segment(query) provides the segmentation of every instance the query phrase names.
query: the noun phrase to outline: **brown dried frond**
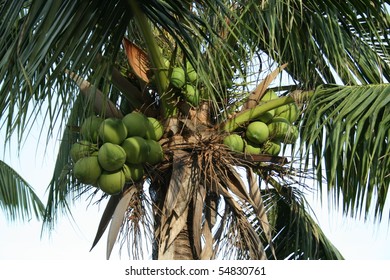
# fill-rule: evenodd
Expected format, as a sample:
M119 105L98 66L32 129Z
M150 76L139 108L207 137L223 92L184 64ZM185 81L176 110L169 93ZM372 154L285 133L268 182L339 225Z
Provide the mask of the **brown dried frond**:
M155 217L155 226L154 237L157 241L158 255L164 258L169 257L170 252L177 253L179 248L169 249L183 229L187 228L189 233L187 237L191 245L191 253L194 259L209 259L220 257L238 256L242 258L261 259L266 258L265 250L262 242L270 246L272 229L269 228L259 186L252 184L252 188L259 187L258 193L249 188L235 167L243 167L255 171L259 174L266 174L276 170L278 174L289 174L286 158L263 155L253 156L233 152L226 146L222 144L223 135L217 134L210 129L202 127L202 133L196 133L196 126L191 126L191 120L178 120L180 134L174 135L161 141L165 156L164 162L155 166L147 168L150 181L150 189L159 195L152 198ZM223 252L218 249L224 244L228 246ZM178 242L175 246L181 244L189 244L186 242ZM267 238L262 238L262 231L266 234Z
M139 188L138 192L134 195L132 197L129 203L129 206L125 214L122 225L120 234L121 238L121 250L125 243L127 244L127 248L128 254L130 258L138 259L142 259L146 255L144 252L145 244L149 244L153 238L152 234L153 232L153 221L152 214L150 210L151 202L147 198L142 189ZM149 248L145 248L148 250Z

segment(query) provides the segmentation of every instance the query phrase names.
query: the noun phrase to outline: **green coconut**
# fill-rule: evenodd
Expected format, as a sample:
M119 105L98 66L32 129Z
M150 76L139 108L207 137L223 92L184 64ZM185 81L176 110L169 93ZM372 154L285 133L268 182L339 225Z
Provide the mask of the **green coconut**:
M244 150L244 142L240 135L234 134L230 134L224 138L223 143L227 146L233 151L239 152L243 152Z
M186 84L186 85L184 88L183 93L187 101L194 106L198 106L199 104L200 97L199 92L195 87L190 84Z
M186 65L186 71L187 77L186 75L187 81L189 81L190 83L194 83L197 79L197 73L193 67L193 65L189 62L187 60Z
M182 88L186 82L185 73L184 69L180 67L176 67L172 69L171 78L170 76L170 81L173 86L177 88Z
M148 117L148 123L145 138L157 141L160 140L163 135L164 131L164 128L162 124L156 119L152 117Z
M262 150L262 153L269 154L275 156L276 156L280 153L281 149L281 145L280 142L274 141L266 141L268 142L264 143Z
M262 122L265 123L269 123L273 118L275 114L275 110L271 110L269 111L268 111L260 115L257 119L257 120Z
M123 167L123 165L126 161L126 153L124 149L119 145L108 142L105 142L100 148L98 154L98 159L100 164L104 170L109 171L113 171L118 170Z
M266 102L271 100L279 98L278 97L278 96L274 91L270 90L268 90L263 96L261 99L261 101L262 101Z
M91 155L92 156L96 156L97 158L98 154L98 150L96 150L92 152Z
M247 154L254 155L261 154L262 150L259 144L254 143L247 141L245 145L244 151L246 155Z
M259 116L257 119L258 120L265 123L269 123L275 115L275 111L274 109L266 112ZM279 98L278 97L278 96L274 91L270 90L263 95L263 96L260 102L260 104L267 102L271 100Z
M145 137L147 129L146 128L148 127L149 123L148 118L143 114L139 112L135 111L133 111L123 117L122 121L126 127L127 131L127 137L125 138L135 136Z
M280 117L275 117L269 125L268 123L269 135L271 139L283 140L285 137L291 125L289 121L287 119Z
M254 143L262 144L263 143L269 138L269 131L268 126L264 122L256 121L251 123L247 126L246 133L246 138Z
M163 60L163 65L167 71L170 67L170 60L164 57Z
M130 169L129 168L128 164L124 164L122 168L122 172L124 173L125 177L125 181L128 182L132 180L131 177Z
M81 183L86 184L95 185L98 179L102 172L102 170L99 164L98 159L96 156L89 156L81 158L74 164L73 168L73 173L76 179L80 181Z
M138 136L134 136L125 139L122 144L122 147L125 151L127 156L126 158L126 162L134 164L145 163L147 159L149 152L149 146L144 138Z
M134 182L138 181L142 179L144 174L144 170L142 164L132 164L128 163L123 166L123 171L125 176L125 180L128 182Z
M80 159L83 157L89 156L94 152L97 150L97 146L90 142L86 140L81 140L81 141L74 143L71 147L70 152L70 156L73 162L74 163L75 163Z
M153 165L158 163L162 161L164 155L163 150L161 146L157 141L151 140L146 140L147 143L149 147L149 152L147 157L146 162Z
M117 194L121 192L124 186L125 182L125 175L123 171L122 170L118 170L118 171L111 172L107 171L103 171L98 179L98 187L104 192L111 195Z
M84 120L80 128L80 134L82 138L82 139L87 140L94 143L97 143L99 138L99 128L104 119L100 117L96 116L90 116Z
M127 136L127 129L125 125L121 119L113 118L106 118L101 124L99 128L99 135L102 140L104 143L109 142L115 144L121 144L123 141Z
M286 119L291 123L293 123L298 119L299 115L299 110L296 104L294 103L289 103L291 104L284 105L279 107L275 109L275 117L281 117Z

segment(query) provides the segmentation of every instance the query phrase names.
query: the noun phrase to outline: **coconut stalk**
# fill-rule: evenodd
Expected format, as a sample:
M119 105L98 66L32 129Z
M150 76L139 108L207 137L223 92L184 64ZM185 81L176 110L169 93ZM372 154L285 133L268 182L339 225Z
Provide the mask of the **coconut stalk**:
M253 108L247 109L237 114L220 125L223 131L229 133L235 131L239 127L244 125L248 122L258 117L266 112L291 103L294 103L296 99L301 100L305 100L311 97L314 93L314 91L308 91L302 92L297 96L295 94L291 94L288 96L282 97L260 104Z
M163 58L156 41L149 22L143 11L140 8L136 0L127 0L128 3L134 15L134 18L145 41L148 51L149 57L152 63L156 81L162 104L162 112L163 116L168 117L175 115L177 111L175 106L169 102L169 101L172 96L167 91L169 84L168 73L165 68Z
M69 76L79 87L81 92L85 97L90 99L94 98L94 110L96 114L101 115L105 115L106 117L123 118L123 115L118 109L112 101L105 97L103 93L97 88L88 81L79 76L75 73L65 69L65 73L69 74Z

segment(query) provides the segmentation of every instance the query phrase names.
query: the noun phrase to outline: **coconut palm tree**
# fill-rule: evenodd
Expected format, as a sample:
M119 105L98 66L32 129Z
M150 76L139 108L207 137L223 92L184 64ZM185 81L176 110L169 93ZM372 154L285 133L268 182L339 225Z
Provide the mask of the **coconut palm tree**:
M381 220L389 183L389 78L389 1L277 1L223 1L135 1L0 1L0 40L1 114L10 135L17 131L19 139L29 136L23 133L34 120L34 115L43 110L49 127L61 123L63 134L46 206L44 228L52 228L61 212L71 212L71 200L84 198L107 202L93 243L94 247L108 228L107 258L119 235L128 243L131 258L140 258L145 241L151 245L154 259L204 259L223 258L246 259L342 259L341 255L317 225L304 195L313 180L320 191L325 185L334 206L340 205L344 214L367 215L370 206L375 206L375 217ZM121 119L133 111L161 122L164 129L160 144L164 156L156 164L142 163L144 176L120 185L120 193L106 194L100 184L84 184L75 177L70 151L75 143L84 140L80 128L89 116ZM248 128L250 124L260 122L267 128L260 130ZM290 131L278 134L283 126Z

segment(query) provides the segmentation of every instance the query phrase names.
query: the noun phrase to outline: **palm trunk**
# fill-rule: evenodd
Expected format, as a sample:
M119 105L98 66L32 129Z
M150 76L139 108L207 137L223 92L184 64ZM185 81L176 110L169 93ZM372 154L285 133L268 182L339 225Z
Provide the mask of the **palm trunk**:
M168 260L190 260L194 259L190 237L191 235L188 224L191 200L193 195L194 186L191 174L191 160L189 160L188 153L180 150L176 150L173 155L173 168L165 171L170 174L169 178L165 178L152 187L157 187L155 190L157 194L157 202L155 210L155 243L153 255L155 259Z
M187 225L186 224L176 237L174 241L165 249L166 248L158 248L161 249L158 255L158 259L161 260L194 260L194 257L190 240L190 233Z

